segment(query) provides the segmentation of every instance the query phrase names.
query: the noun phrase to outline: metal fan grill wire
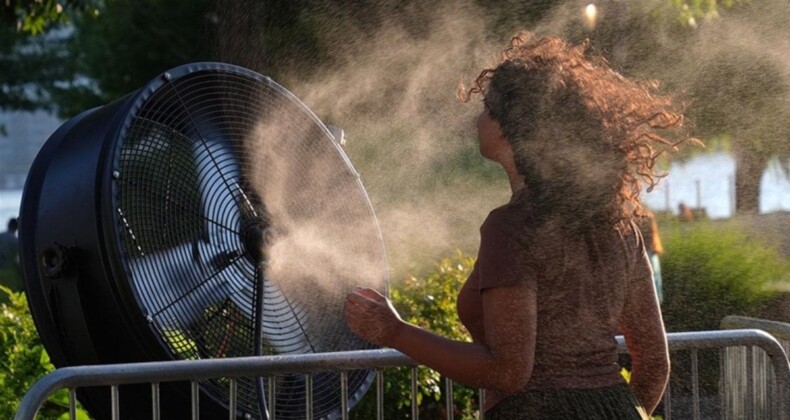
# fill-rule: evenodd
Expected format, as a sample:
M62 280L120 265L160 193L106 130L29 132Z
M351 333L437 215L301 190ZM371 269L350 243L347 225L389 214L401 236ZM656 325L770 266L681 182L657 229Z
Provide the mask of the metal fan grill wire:
M256 350L255 297L262 293L260 344L256 347L264 354L288 354L370 348L347 329L342 319L342 297L358 284L380 287L387 281L380 234L366 194L354 169L322 123L292 94L268 78L230 66L211 66L167 75L160 87L141 99L122 132L113 179L113 196L119 249L131 289L146 320L159 339L176 358L187 359L248 356ZM297 243L293 234L305 227L337 248L333 251L353 254L352 261L335 263L321 279L312 270L325 263L326 253L294 250L280 261L271 261L268 249L279 244ZM305 418L304 376L296 375L275 380L276 418ZM338 417L340 375L327 372L313 377L314 417ZM238 411L262 418L253 379L238 382ZM348 380L352 400L359 399L371 382L371 371L350 372ZM201 382L203 389L226 404L230 401L226 380ZM269 271L272 263L282 268Z

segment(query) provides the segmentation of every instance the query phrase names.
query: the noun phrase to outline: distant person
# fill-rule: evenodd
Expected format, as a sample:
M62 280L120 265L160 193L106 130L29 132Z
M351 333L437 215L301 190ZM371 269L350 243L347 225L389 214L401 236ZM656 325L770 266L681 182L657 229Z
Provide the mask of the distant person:
M692 209L684 203L682 201L678 206L678 215L681 221L686 222L690 222L694 221L694 215Z
M660 303L663 303L663 290L661 270L660 257L664 251L662 242L660 237L658 225L655 216L652 212L647 211L647 215L639 220L638 226L643 236L647 255L653 272L653 279L656 290L656 293Z
M15 267L19 265L18 254L18 237L17 239L18 222L16 218L11 218L7 224L7 231L0 233L0 269L7 269Z
M371 343L400 350L412 359L456 381L486 390L485 417L490 420L647 419L659 403L669 377L669 357L665 332L644 243L635 220L643 214L639 196L643 180L654 187L659 178L653 171L663 129L682 127L683 118L671 104L671 99L655 92L652 87L620 76L604 61L588 55L584 45L575 46L553 37L538 39L524 32L513 38L497 67L484 70L469 89L458 95L465 101L478 94L482 101L476 129L481 155L503 166L513 194L510 201L491 211L480 229L480 243L476 263L457 300L458 316L471 335L472 342L450 340L402 320L388 298L374 289L360 288L348 295L344 313L350 329ZM615 336L621 331L634 362L629 384L621 377Z
M4 285L16 292L23 291L24 287L23 283L19 258L19 248L17 234L18 226L18 222L16 218L11 218L7 224L7 231L0 233L0 284ZM6 300L4 295L0 292L0 301Z

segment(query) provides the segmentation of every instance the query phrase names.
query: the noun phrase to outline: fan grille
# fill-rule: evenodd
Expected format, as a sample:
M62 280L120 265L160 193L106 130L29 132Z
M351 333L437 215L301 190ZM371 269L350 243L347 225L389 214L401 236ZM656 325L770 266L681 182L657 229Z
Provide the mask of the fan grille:
M386 289L386 269L379 231L366 194L354 170L321 122L294 96L267 78L228 65L189 71L178 77L163 77L162 84L141 100L122 137L113 187L120 246L129 285L143 316L175 358L186 359L246 356L257 354L293 354L370 348L347 329L342 318L343 297L357 284ZM277 418L305 418L304 376L296 375L276 379L275 396ZM339 410L340 375L326 372L313 378L314 417L334 417ZM254 378L238 383L238 411L260 417ZM370 383L370 371L349 373L349 391L358 399ZM202 389L226 404L230 401L227 380L202 382Z

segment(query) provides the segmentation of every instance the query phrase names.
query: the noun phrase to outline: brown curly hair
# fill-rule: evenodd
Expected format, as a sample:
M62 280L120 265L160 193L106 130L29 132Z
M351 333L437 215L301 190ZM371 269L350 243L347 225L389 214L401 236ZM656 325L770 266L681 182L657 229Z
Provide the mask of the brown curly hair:
M639 199L643 182L651 192L663 175L655 167L657 157L668 150L674 150L680 143L693 139L684 136L671 138L669 130L684 128L684 115L670 96L657 94L657 82L639 82L626 78L614 71L604 59L587 55L588 42L573 46L556 37L536 38L528 32L521 32L511 40L509 47L502 52L502 61L494 68L485 69L475 80L469 90L459 85L458 98L467 103L475 94L480 94L491 117L499 123L504 135L513 148L517 170L525 177L526 191L521 201L527 202L532 216L544 222L549 216L558 217L568 226L585 231L595 226L627 226L634 217L645 214Z

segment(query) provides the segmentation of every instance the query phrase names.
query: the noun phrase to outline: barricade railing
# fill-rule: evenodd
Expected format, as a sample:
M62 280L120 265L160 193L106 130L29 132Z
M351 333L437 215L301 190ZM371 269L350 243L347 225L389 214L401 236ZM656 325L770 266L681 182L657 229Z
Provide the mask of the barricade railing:
M728 330L739 329L757 329L762 330L772 335L784 349L786 353L790 354L790 323L781 322L750 317L730 315L723 318L720 324L720 328Z
M735 347L724 349L721 362L722 388L722 418L741 418L753 420L766 420L774 418L772 413L773 397L771 390L775 383L774 368L765 353L759 348ZM790 349L790 324L781 322L742 316L727 316L720 322L720 328L728 330L737 329L760 329L772 335L779 343L787 353Z
M175 361L69 367L58 369L41 378L26 394L17 410L15 420L33 420L42 405L53 392L66 388L70 391L70 419L76 419L76 389L84 387L106 386L110 388L113 419L120 419L118 391L120 385L150 383L152 392L152 401L157 402L159 383L189 381L192 385L192 419L199 418L198 406L199 392L198 381L213 378L228 378L232 401L238 378L308 373L308 384L311 373L327 371L340 371L342 376L337 390L342 403L341 417L347 420L349 411L345 403L348 390L344 388L348 378L344 372L360 369L376 369L377 418L384 419L383 398L383 368L412 367L411 394L412 419L418 418L416 369L419 365L398 351L383 349L312 354ZM787 399L790 394L790 368L785 351L773 336L761 330L745 329L735 330L668 333L669 352L690 350L692 369L691 376L694 402L693 419L700 419L699 400L699 377L696 371L698 350L721 349L733 347L756 347L765 352L773 367L776 386L772 388L774 419L790 420L790 410ZM448 420L453 418L452 401L452 381L446 381L445 388ZM663 401L664 420L671 420L671 389L667 388ZM153 403L152 419L160 419L158 404ZM619 352L627 351L622 337L617 337ZM312 408L307 397L307 419L311 416ZM236 414L232 406L228 417L235 420ZM480 393L480 405L484 404L484 393Z

